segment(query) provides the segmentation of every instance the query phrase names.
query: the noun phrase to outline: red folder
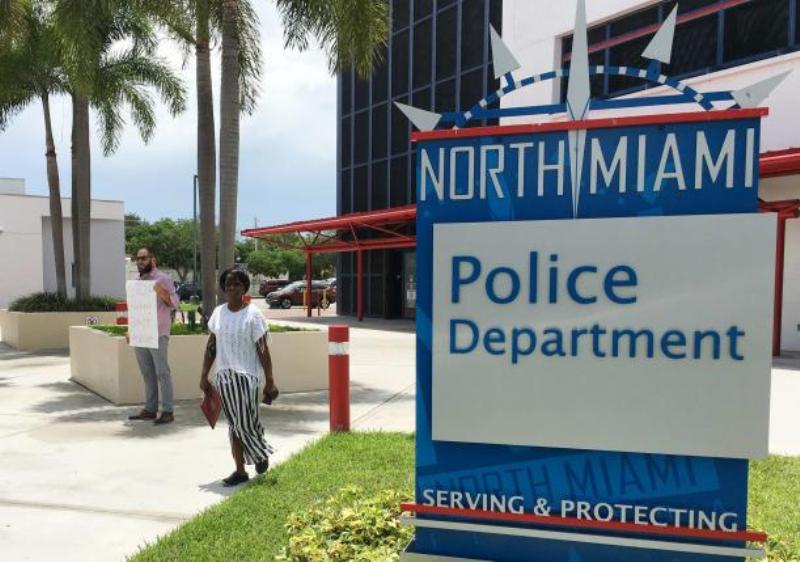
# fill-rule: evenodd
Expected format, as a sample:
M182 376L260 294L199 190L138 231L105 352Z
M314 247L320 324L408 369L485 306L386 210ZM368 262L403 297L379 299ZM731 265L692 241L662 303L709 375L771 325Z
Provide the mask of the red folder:
M212 386L210 389L204 392L204 396L202 401L200 407L208 422L212 429L214 428L219 418L222 407L221 399L217 391Z

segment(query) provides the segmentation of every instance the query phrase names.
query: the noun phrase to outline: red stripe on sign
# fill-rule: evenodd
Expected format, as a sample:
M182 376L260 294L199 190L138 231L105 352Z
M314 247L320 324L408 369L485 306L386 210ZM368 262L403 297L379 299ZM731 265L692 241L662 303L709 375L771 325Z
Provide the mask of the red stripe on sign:
M612 531L620 531L651 535L686 537L732 541L750 541L764 544L767 540L767 533L751 531L740 531L734 532L685 528L664 527L612 521L608 522L557 516L542 516L526 513L520 514L479 510L447 508L410 503L401 503L401 510L421 514L430 514L474 518L487 520L532 523L544 525Z
M552 132L579 129L593 129L648 125L719 121L724 120L758 118L768 115L768 108L754 108L750 109L735 109L625 117L523 124L426 131L416 131L411 133L411 140L415 142L428 140L466 138Z

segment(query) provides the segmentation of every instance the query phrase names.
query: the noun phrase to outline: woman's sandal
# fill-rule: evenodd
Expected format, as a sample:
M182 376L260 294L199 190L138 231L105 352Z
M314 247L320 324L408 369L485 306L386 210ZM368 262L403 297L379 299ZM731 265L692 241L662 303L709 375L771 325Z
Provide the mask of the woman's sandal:
M248 481L250 476L246 473L239 473L238 471L234 471L229 477L222 479L222 482L225 487L230 487L238 485Z
M265 458L264 460L256 463L255 466L256 472L260 475L264 473L268 470L269 466L269 462L268 458Z

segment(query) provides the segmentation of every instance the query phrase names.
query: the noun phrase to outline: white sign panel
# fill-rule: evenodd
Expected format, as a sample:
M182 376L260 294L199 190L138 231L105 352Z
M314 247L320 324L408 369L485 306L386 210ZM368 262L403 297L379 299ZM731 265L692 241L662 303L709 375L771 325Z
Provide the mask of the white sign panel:
M129 280L126 284L126 289L128 309L128 317L130 341L130 346L158 349L157 295L154 289L155 281Z
M743 458L767 455L776 225L774 215L742 214L608 219L440 224L434 225L433 318L433 436L434 440Z

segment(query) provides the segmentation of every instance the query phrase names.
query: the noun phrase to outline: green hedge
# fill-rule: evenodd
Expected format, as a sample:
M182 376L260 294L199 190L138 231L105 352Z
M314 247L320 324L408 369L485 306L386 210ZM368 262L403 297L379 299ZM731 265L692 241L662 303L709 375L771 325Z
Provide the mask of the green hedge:
M170 334L174 336L195 335L208 334L207 330L203 329L200 324L196 324L193 329L188 324L176 323L172 323ZM103 324L90 326L94 329L116 336L124 336L127 331L127 326ZM296 332L303 331L310 331L306 329L287 326L270 324L269 328L272 333Z
M101 311L113 311L115 303L122 300L118 298L99 296L95 296L84 299L72 299L62 297L56 293L41 292L21 297L11 303L9 310L17 312L78 312Z

